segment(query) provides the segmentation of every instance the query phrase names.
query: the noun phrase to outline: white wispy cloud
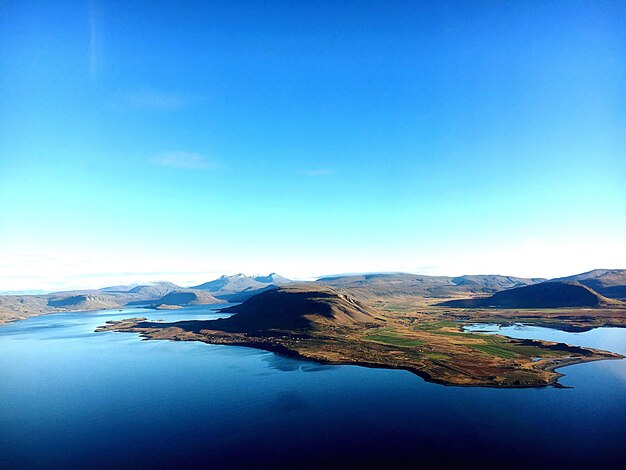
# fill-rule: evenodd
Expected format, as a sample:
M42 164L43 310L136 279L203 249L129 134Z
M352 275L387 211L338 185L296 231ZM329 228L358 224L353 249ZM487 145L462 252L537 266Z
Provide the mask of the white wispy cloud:
M222 165L214 161L210 160L204 156L197 153L178 151L172 151L154 157L153 161L158 165L172 168L192 170L215 170L221 168Z
M103 39L102 14L99 5L95 2L90 2L89 7L89 67L91 78L95 79L102 67L103 47Z
M331 169L309 169L302 172L305 175L314 177L325 176L330 176L335 174L335 171Z
M123 93L118 96L110 103L110 107L114 109L132 109L140 111L174 111L191 105L192 101L189 97L173 92L169 92L151 89L138 89Z

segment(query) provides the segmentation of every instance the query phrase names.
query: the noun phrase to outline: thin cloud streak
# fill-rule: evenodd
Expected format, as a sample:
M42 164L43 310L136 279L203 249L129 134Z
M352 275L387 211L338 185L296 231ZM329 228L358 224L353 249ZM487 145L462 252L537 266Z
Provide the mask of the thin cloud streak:
M330 176L335 174L335 171L331 169L310 169L304 171L303 174L307 176L315 177L326 176Z
M89 7L89 69L91 78L95 80L102 66L102 60L103 40L101 22L101 12L99 6L94 2L90 2Z
M130 109L138 111L158 112L171 111L175 111L186 107L191 104L191 100L177 93L160 91L149 89L140 89L127 92L120 95L110 103L109 108L119 110Z
M172 168L188 170L215 170L220 169L222 165L209 160L205 157L197 153L186 152L182 151L173 151L158 156L154 158L154 161L157 165Z

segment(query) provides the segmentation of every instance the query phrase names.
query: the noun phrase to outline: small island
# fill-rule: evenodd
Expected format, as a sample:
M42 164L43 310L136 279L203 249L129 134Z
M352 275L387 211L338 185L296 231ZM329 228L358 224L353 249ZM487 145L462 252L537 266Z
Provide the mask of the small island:
M483 310L451 309L445 305L407 299L390 301L379 298L358 299L347 289L338 289L318 284L299 284L264 291L235 306L226 308L221 311L235 314L228 318L215 320L181 321L169 323L149 321L144 318L134 318L109 322L95 330L137 333L149 340L199 341L214 344L246 346L275 352L298 358L332 364L347 364L408 370L429 381L447 385L497 387L522 387L559 386L557 369L572 364L607 359L622 359L621 354L553 342L510 338L500 335L489 335L465 332L462 326L475 321L485 322L504 317L510 322L516 321L516 316L502 311L492 312L492 317ZM580 328L581 316L573 311L569 317L553 310L547 315L534 315L526 311L526 318L551 325L558 323ZM607 321L624 318L621 308L616 315L606 315Z

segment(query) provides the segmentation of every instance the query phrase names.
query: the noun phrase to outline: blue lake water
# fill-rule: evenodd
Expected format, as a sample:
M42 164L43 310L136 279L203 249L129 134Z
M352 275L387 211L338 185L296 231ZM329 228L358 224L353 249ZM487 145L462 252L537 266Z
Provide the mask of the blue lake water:
M561 383L574 388L500 389L449 387L428 383L409 372L348 366L329 366L295 360L255 349L190 342L142 341L135 334L92 331L107 320L138 316L166 320L217 318L218 314L208 306L172 311L157 311L140 309L48 315L0 326L0 468L167 468L197 465L211 468L348 466L403 463L413 465L455 463L467 466L542 467L558 465L623 467L626 454L626 361L603 361L564 368ZM626 353L626 329L604 328L582 333L569 333L541 328L514 326L500 329L500 333L518 337L540 338Z

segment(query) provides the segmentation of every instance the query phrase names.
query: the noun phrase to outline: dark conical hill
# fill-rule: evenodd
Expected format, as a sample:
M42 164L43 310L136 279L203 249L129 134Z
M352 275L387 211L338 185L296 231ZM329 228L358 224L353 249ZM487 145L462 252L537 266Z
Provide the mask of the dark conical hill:
M238 329L243 331L276 329L283 330L303 330L314 327L354 327L377 322L372 312L351 297L326 286L305 284L301 285L280 287L257 294L239 305L223 309L226 312L233 312L237 314L227 319L218 320L220 328Z
M626 300L626 269L596 269L591 271L554 280L556 281L576 281L592 289L605 297Z
M459 307L534 308L588 307L615 307L624 306L621 302L604 297L585 285L572 281L549 281L538 284L516 288L498 292L487 298L454 300L441 304L446 306Z

